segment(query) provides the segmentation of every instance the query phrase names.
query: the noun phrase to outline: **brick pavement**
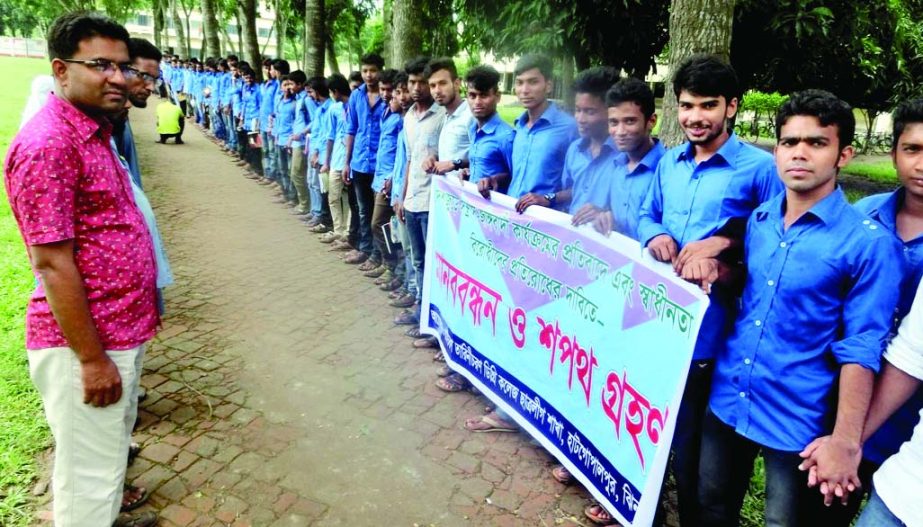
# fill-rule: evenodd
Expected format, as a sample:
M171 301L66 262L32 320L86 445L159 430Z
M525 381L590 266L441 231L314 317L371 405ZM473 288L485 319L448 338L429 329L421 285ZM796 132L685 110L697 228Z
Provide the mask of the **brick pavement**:
M433 386L436 368L429 353L412 350L403 329L391 324L396 311L370 281L345 265L282 207L271 203L269 191L242 177L239 169L193 126L187 127L187 146L154 144L154 110L131 111L145 184L156 211L178 284L166 290L168 315L147 356L142 384L148 389L136 438L144 447L128 478L153 490L148 509L160 511L163 526L441 525L585 525L581 510L589 502L584 491L559 485L548 474L554 460L521 434L469 434L463 428L464 418L481 414L486 400L469 394L444 394Z

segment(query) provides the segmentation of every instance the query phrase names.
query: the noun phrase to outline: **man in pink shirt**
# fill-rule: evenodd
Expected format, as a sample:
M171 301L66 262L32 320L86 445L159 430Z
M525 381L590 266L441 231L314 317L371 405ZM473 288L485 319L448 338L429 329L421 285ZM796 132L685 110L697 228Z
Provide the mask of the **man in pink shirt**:
M53 480L55 525L60 526L149 526L158 521L152 512L132 518L119 517L131 430L137 411L137 392L145 343L153 337L160 323L156 303L156 268L152 242L121 165L110 147L111 127L106 117L122 110L127 98L126 76L136 75L129 60L127 31L110 19L94 14L76 13L59 17L49 30L48 47L55 87L46 104L24 127L11 144L5 164L5 189L39 283L30 300L26 317L26 343L32 379L42 397L45 413L56 442Z

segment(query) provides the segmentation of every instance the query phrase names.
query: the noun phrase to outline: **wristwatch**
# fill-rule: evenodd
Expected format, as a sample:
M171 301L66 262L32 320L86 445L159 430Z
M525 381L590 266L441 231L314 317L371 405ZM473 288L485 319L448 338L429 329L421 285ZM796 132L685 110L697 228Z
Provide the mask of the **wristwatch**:
M454 160L453 161L453 166L456 171L462 167L463 160L461 159L456 159Z
M546 194L542 197L547 200L549 204L548 206L553 208L556 202L556 193L552 192L550 193Z

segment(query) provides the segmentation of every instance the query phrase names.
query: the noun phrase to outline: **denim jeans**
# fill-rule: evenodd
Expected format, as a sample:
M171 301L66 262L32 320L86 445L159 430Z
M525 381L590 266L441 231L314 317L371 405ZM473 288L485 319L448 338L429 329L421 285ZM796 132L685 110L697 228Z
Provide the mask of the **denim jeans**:
M802 461L797 452L787 452L764 447L738 434L735 430L718 419L709 408L706 412L703 429L699 476L700 520L696 525L723 527L737 526L740 522L740 513L744 497L748 488L756 456L761 453L765 463L766 479L765 523L768 527L829 525L830 510L824 506L822 496L816 488L807 488L807 475L797 467Z
M374 260L381 260L380 252L373 242L372 225L372 219L375 202L375 193L371 187L374 174L352 171L351 176L352 182L351 189L355 196L358 211L358 250L371 255Z
M277 181L275 146L274 139L270 133L262 131L260 133L262 144L262 152L261 150L263 173L264 177Z
M321 191L320 172L318 167L309 165L307 172L308 176L307 181L308 189L310 197L310 212L315 217L319 217L323 214L323 209L326 199ZM309 156L308 161L311 161Z
M418 305L422 298L423 281L425 256L426 252L426 240L429 211L419 212L415 212L405 211L405 219L411 248L416 288L416 296Z
M862 513L857 522L856 527L904 527L907 525L893 514L874 489Z
M277 170L278 180L282 188L284 197L288 200L296 200L296 194L289 175L290 171L291 149L285 146L276 146L276 153L278 165Z
M350 212L349 216L348 231L347 237L349 244L360 250L360 222L358 201L354 190L355 186L355 181L350 178L350 184L343 189L347 198L348 208ZM368 255L370 251L361 251ZM347 166L344 170L350 170Z
M404 287L409 294L417 295L416 276L413 263L411 242L410 241L408 229L405 222L399 222L402 248L404 262Z
M237 149L237 141L236 124L234 119L232 115L228 114L223 114L223 118L224 120L227 133L227 146L231 149Z

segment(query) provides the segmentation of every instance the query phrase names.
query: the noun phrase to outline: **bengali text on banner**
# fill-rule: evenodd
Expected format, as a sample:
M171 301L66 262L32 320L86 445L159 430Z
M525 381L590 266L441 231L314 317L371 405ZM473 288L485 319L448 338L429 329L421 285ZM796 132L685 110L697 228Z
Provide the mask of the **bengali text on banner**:
M473 185L442 177L434 177L430 207L421 325L422 332L438 336L449 366L462 374L554 455L622 524L647 526L652 522L669 453L676 418L698 330L709 300L698 288L676 277L669 266L652 260L637 242L614 233L607 238L587 227L573 228L568 215L534 206L518 215L512 198L494 193L490 202L481 197Z

